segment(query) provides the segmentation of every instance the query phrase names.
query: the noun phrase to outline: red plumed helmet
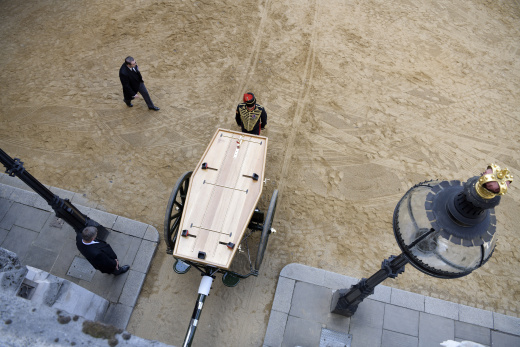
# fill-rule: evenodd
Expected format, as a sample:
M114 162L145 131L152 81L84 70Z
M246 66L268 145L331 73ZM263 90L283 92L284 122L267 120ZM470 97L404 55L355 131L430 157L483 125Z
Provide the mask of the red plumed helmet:
M256 99L253 93L245 93L243 99L247 106L254 106L256 102Z

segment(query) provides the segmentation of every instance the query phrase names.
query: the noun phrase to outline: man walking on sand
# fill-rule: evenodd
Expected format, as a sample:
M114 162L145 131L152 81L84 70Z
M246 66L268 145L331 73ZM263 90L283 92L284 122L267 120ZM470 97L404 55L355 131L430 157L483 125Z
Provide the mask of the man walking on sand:
M140 93L145 101L147 105L150 110L158 111L160 107L156 107L153 103L146 88L141 74L139 70L136 62L134 58L129 55L125 60L119 71L119 76L122 84L124 97L124 101L128 107L133 107L133 104L130 102L135 98L139 98L138 92Z

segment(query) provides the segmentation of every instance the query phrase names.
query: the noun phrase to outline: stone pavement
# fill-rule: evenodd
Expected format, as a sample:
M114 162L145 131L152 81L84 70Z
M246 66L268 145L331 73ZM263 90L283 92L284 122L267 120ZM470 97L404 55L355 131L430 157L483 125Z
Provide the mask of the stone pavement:
M119 276L104 274L93 269L76 248L75 239L76 234L73 228L56 217L54 212L45 200L27 186L18 178L0 174L0 247L15 253L22 264L28 267L24 289L34 292L34 300L47 301L48 306L62 309L70 313L109 324L122 329L126 328L159 242L159 233L153 226L102 211L100 206L92 203L83 195L52 187L47 187L62 199L69 199L80 211L107 228L110 232L106 240L116 252L121 265L131 265L129 272ZM68 293L62 297L74 296L66 301L57 299L49 301L49 297L56 297L66 289Z
M19 346L44 344L85 346L96 345L95 338L81 331L85 318L110 324L121 329L126 328L159 241L158 232L153 226L101 211L102 207L93 204L83 195L51 187L48 188L63 199L67 198L85 214L110 230L107 240L114 249L122 264L132 265L130 271L118 277L97 272L83 258L75 246L75 230L57 218L45 201L17 178L0 173L0 247L16 253L24 269L14 271L12 267L0 275L0 344L7 341L9 346ZM299 264L288 264L280 274L264 341L264 347L287 346L344 346L361 347L382 346L386 347L435 346L446 340L471 341L487 346L500 347L520 346L520 319L379 285L374 294L362 302L352 318L329 313L333 290L347 288L359 280L353 278ZM36 286L30 300L23 299L5 289L5 283L17 276L24 278L25 289ZM124 333L115 337L123 346L167 346L159 342L144 340ZM73 319L64 324L66 317L61 310L73 315ZM0 268L6 267L3 260Z
M375 293L361 303L356 313L350 318L330 313L330 307L333 290L348 288L359 281L353 278L299 264L289 264L281 270L264 341L264 347L297 346L305 347L309 346L400 347L432 346L439 347L441 342L449 340L456 341L471 341L485 346L502 347L511 347L520 346L520 318L508 316L380 285L376 287Z

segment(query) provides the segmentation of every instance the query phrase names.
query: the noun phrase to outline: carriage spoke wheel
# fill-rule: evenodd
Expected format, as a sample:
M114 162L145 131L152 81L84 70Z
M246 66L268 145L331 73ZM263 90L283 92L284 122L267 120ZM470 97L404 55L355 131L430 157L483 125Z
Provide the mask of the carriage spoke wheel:
M276 208L278 196L278 190L274 190L271 199L269 207L265 218L258 248L257 255L255 262L255 269L258 271L263 260L264 255L272 225L273 220Z
M192 173L192 171L187 171L178 180L172 191L167 207L164 222L164 235L167 248L166 252L172 255L175 242L177 237L184 206Z

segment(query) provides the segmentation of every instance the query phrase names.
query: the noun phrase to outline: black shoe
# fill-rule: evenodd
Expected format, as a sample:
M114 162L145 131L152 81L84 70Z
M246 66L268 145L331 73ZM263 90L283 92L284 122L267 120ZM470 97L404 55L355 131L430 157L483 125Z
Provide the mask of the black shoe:
M127 103L128 108L129 107L133 107L133 104L129 103Z
M156 111L160 110L160 108L155 106L153 107L149 107L149 110L152 110Z
M130 266L128 265L127 265L120 267L119 270L114 271L113 275L114 274L116 276L122 274L126 272L130 269Z

